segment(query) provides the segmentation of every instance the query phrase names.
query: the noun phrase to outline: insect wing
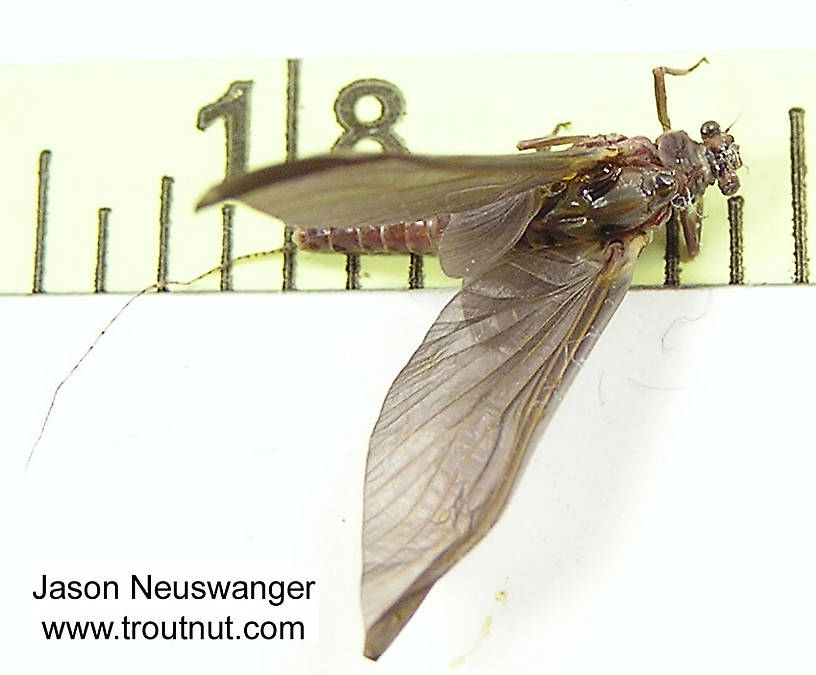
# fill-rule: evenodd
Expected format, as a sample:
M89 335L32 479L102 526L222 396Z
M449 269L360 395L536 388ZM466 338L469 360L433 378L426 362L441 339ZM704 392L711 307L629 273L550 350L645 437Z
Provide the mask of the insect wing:
M469 279L443 310L421 344L389 390L371 438L366 470L363 542L362 604L366 627L365 655L374 660L386 649L438 579L485 535L502 511L521 468L532 433L541 422L549 418L579 366L621 300L630 282L632 264L642 246L639 242L623 245L584 244L541 250L518 247L502 263L478 277Z
M478 208L452 215L443 235L439 247L440 264L446 275L452 277L468 277L480 274L493 265L517 243L532 219L540 209L543 201L542 193L538 188L516 194Z
M354 227L386 225L469 211L589 169L618 153L613 146L573 147L557 152L539 152L501 156L441 156L335 153L268 167L220 184L208 191L198 204L199 208L224 200L236 199L292 225L302 227Z

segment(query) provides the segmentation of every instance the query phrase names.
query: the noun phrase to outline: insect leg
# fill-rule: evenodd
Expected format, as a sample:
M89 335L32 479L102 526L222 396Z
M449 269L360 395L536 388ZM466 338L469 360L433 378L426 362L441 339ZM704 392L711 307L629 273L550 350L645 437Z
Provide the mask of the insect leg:
M542 137L519 141L516 147L520 150L532 149L541 150L549 149L550 147L555 146L578 143L591 137L587 135L577 135L565 136L550 135ZM563 125L563 123L557 125L556 129Z
M690 73L703 63L708 63L707 57L702 57L700 60L688 69L679 69L662 66L653 69L655 95L658 117L664 132L671 130L671 125L667 108L667 101L665 85L665 75L681 76Z
M520 150L531 149L548 149L553 146L558 145L578 142L590 137L585 135L559 136L559 132L572 126L571 120L557 123L550 134L546 136L527 140L519 141L516 148Z
M700 196L691 209L679 212L680 222L683 230L686 247L689 258L693 258L699 253L700 245L702 222L704 216L702 198Z
M571 121L563 121L565 122L560 122L555 125L549 136L558 136L561 131L566 129L570 127L572 123Z

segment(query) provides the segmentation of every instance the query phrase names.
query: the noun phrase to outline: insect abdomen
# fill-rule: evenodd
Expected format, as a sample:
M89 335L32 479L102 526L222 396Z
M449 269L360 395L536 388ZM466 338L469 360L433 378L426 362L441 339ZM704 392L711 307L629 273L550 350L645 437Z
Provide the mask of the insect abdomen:
M407 253L425 254L435 252L442 234L450 219L448 215L412 222L387 225L346 228L310 228L298 229L293 236L298 249L317 252L335 252L352 254Z

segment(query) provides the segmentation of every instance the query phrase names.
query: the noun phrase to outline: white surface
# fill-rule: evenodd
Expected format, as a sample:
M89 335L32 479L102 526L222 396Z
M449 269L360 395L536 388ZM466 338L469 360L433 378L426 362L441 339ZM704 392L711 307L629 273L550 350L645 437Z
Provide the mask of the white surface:
M23 62L166 58L224 58L230 56L292 56L433 53L523 53L547 51L584 51L705 50L707 54L719 49L789 49L814 47L813 5L803 0L777 0L773 5L725 0L715 3L705 0L685 0L681 3L658 3L651 0L575 0L566 5L518 0L505 0L499 5L475 6L464 11L461 4L424 0L384 4L378 0L271 2L232 0L227 3L192 3L180 0L150 0L115 6L104 0L75 0L71 3L43 0L35 4L16 3L11 14L14 30L8 31L0 45L0 60Z
M456 658L466 656L453 673L572 673L812 672L816 557L812 520L816 509L813 408L816 289L787 287L630 292L538 446L511 504L493 532L440 582L377 666L363 660L358 594L361 493L367 439L386 389L450 294L445 292L146 297L133 304L64 389L29 470L23 465L54 386L122 302L122 297L0 298L3 319L0 481L2 500L2 670L18 673L365 673L447 673ZM149 601L34 601L30 596L43 572L55 577L126 579L130 572L176 578L317 579L317 601L290 603L275 611L263 602ZM45 642L38 624L44 618L215 617L227 614L261 619L306 617L308 642ZM493 599L502 590L509 594L505 605ZM478 639L489 616L489 636Z

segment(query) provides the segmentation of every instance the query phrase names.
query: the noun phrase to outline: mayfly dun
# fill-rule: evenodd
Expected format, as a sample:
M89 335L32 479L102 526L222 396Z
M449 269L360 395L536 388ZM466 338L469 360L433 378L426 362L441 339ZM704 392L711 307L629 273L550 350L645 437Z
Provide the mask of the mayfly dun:
M295 241L303 249L349 253L437 253L444 273L464 281L461 289L446 306L388 392L370 439L364 490L362 604L366 633L364 655L376 660L405 625L436 581L486 534L502 512L520 472L533 432L547 421L628 288L635 262L656 231L675 214L682 227L689 257L699 252L703 192L715 182L725 196L738 191L741 160L733 137L712 120L701 125L702 143L671 127L666 106L665 75L686 75L704 60L687 69L657 68L653 70L658 117L664 132L655 140L611 134L592 136L548 136L518 143L521 154L502 156L452 156L331 154L269 167L216 186L201 199L199 207L234 198L297 227Z

